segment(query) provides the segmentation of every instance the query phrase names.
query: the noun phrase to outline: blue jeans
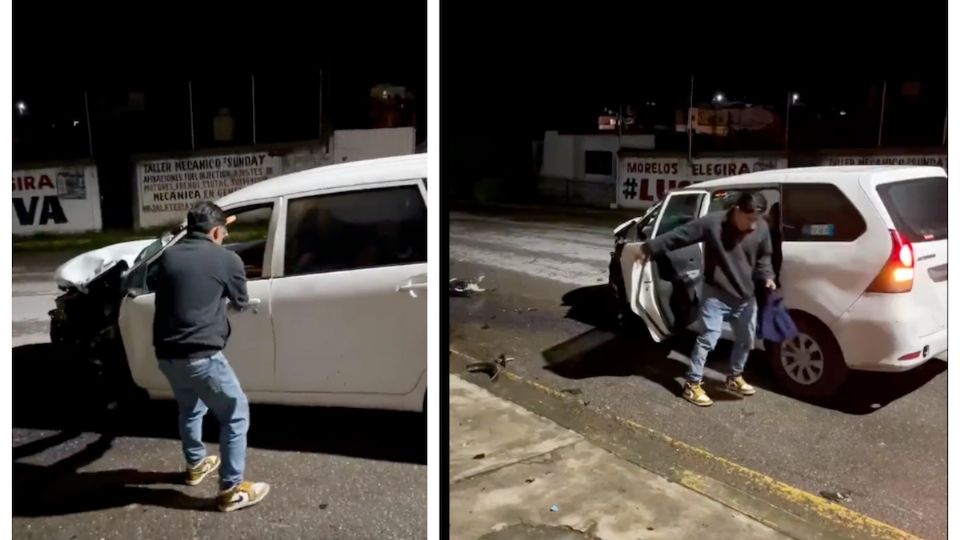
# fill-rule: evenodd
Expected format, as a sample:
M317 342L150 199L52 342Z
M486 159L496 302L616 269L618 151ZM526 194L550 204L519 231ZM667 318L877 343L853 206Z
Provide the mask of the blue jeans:
M211 357L187 360L159 360L159 367L169 381L179 408L179 428L183 450L188 466L194 466L206 457L206 449L202 441L202 421L208 409L212 411L220 424L220 449L221 463L219 473L221 490L229 489L243 480L249 418L249 408L248 401L233 370L222 353L217 353Z
M708 354L713 351L721 334L723 321L730 321L735 339L730 361L731 365L729 376L734 377L742 375L750 352L753 347L756 328L757 303L755 297L744 303L731 306L728 302L718 297L709 285L705 285L703 297L700 306L700 331L690 356L690 367L685 378L691 382L702 382L704 368Z

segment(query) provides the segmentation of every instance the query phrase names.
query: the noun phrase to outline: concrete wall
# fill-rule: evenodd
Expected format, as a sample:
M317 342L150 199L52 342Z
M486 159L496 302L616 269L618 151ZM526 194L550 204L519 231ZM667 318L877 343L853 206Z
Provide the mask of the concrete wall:
M12 226L14 235L30 235L40 233L76 233L102 229L101 200L96 166L90 162L80 162L72 164L28 166L12 172Z
M268 178L343 162L411 154L415 151L415 132L413 128L389 128L368 130L346 130L334 132L331 147L319 141L309 141L295 144L263 145L189 153L143 156L135 159L133 221L138 229L171 225L182 220L190 206L201 200L215 200L227 194Z
M771 155L766 156L733 154L697 157L691 163L685 155L621 155L615 201L618 207L644 209L664 199L670 191L702 181L764 170L787 168L787 157Z
M411 154L415 152L416 140L415 128L410 127L393 128L358 130L339 130L334 133L334 162L339 163L343 162Z
M947 170L947 156L944 148L882 149L834 149L787 155L781 152L731 152L697 156L690 162L685 154L652 151L655 141L654 135L626 135L621 138L614 134L570 135L548 130L544 135L543 157L537 184L537 197L544 202L602 207L647 208L659 201L671 190L701 181L760 170L795 167L851 165L933 165ZM586 174L585 153L592 150L611 152L616 160L611 175Z
M544 137L542 163L537 187L540 198L546 201L608 208L616 200L617 178L617 155L621 148L628 148L653 150L656 137L648 135L586 134L561 134L555 131L547 131ZM588 174L586 167L586 155L587 151L604 151L610 153L611 165L609 175Z

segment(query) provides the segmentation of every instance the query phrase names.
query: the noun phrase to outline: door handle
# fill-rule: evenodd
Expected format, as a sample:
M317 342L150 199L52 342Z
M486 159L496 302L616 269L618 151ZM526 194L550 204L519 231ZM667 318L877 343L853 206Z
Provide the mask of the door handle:
M427 289L428 284L426 282L420 283L415 283L411 281L404 285L397 286L397 292L408 292L412 298L418 298L417 291L419 290L423 290Z
M246 307L243 309L238 309L232 305L232 304L228 299L227 301L228 307L230 307L232 311L240 312L245 311L252 311L252 313L257 314L259 313L259 307L262 303L262 300L259 298L249 298Z

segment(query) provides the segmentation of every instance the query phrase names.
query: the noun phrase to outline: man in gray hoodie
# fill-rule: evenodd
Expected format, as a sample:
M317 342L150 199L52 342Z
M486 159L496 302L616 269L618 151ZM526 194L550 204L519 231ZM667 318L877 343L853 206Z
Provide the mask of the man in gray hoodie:
M712 213L684 225L643 245L637 257L641 263L668 252L702 242L704 253L704 282L699 315L699 333L690 356L690 366L687 375L682 397L699 406L710 406L713 402L702 387L703 371L707 356L714 348L720 336L723 322L730 321L735 335L735 341L731 357L731 369L726 380L726 388L743 396L755 395L755 389L744 380L742 375L755 338L757 307L755 283L759 282L772 291L777 287L771 262L772 248L769 228L762 218L766 201L752 193L744 192L729 211Z
M254 307L248 296L243 262L236 254L222 247L232 220L214 203L203 201L191 208L187 216L187 233L178 243L167 249L157 262L151 288L155 291L154 346L160 369L169 381L179 408L179 428L187 467L185 480L188 485L197 485L219 467L220 490L216 500L220 510L228 512L260 503L269 491L269 484L244 479L249 409L248 400L235 373L223 353L231 332L226 312L228 300L231 309L242 310ZM207 454L202 438L202 421L209 408L220 423L220 457Z

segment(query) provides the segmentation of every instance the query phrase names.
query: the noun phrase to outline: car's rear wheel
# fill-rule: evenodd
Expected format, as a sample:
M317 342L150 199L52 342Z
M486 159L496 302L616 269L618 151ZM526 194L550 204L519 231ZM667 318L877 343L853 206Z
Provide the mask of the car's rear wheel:
M771 348L770 360L772 369L781 386L791 395L802 399L819 400L831 397L847 379L850 371L846 364L841 350L831 331L822 323L816 319L802 313L790 312L799 332L796 337L781 344L774 344Z

